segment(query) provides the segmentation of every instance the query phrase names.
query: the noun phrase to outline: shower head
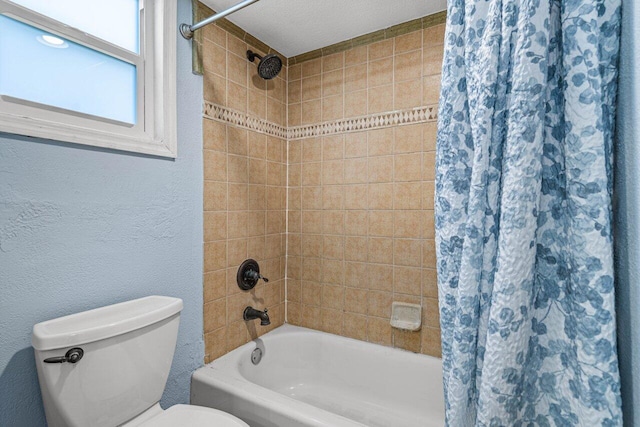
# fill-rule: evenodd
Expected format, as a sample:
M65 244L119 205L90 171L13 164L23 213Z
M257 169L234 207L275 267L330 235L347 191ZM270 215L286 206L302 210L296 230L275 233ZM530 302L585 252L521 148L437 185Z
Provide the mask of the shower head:
M253 63L257 57L259 59L258 68L258 73L262 79L269 80L275 78L281 70L282 66L282 60L275 54L268 54L263 57L255 53L248 49L247 54L247 59Z

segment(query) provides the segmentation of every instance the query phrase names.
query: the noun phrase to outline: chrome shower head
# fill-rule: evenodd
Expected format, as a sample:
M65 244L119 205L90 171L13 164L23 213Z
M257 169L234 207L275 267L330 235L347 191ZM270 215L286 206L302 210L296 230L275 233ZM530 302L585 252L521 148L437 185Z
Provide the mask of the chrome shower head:
M247 53L247 59L253 63L257 57L259 59L258 68L258 73L262 79L269 80L275 78L282 69L282 60L275 54L268 54L263 57L258 54L248 50Z

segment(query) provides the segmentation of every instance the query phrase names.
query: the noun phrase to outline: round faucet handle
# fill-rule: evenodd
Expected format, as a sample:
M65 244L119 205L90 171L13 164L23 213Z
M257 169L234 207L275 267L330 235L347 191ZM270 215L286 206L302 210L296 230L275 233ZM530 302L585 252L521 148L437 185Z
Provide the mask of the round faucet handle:
M260 269L258 264L256 260L250 259L246 259L240 266L237 273L237 281L238 285L241 289L246 291L254 288L257 284L260 279L264 280L266 283L270 280L260 274Z
M261 279L265 281L265 282L269 282L269 279L260 274L259 271L251 270L250 270L245 273L245 277L246 276L252 280L256 281L256 282Z

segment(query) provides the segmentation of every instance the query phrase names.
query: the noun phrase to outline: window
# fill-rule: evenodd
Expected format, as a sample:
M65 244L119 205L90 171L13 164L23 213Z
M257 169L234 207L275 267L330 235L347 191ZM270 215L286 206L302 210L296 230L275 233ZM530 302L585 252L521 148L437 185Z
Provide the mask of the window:
M175 69L176 7L174 0L121 0L99 1L73 0L0 0L0 131L24 135L171 157L176 157Z

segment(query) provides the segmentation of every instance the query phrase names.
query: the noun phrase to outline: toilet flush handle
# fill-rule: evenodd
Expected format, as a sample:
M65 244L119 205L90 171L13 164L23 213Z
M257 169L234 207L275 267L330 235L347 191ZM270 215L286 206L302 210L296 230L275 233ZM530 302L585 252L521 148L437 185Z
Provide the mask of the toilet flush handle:
M43 361L46 363L63 363L67 362L72 363L76 363L84 356L84 351L80 348L73 348L68 350L64 356L54 357L48 358Z

